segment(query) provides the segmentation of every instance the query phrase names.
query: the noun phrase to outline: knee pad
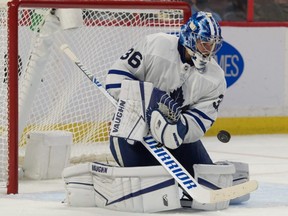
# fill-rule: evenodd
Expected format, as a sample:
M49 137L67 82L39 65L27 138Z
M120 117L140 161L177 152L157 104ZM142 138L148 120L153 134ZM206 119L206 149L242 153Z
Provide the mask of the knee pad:
M198 183L207 188L214 189L219 189L228 187L232 186L233 180L233 175L235 172L235 168L233 164L218 165L218 164L213 165L209 164L210 165L202 164L196 164L193 166L194 170L194 174L195 178L198 182ZM190 207L194 209L205 210L219 210L228 208L229 204L229 201L225 201L211 204L211 203L207 204L203 204L198 202L194 200L192 200L192 205L190 200ZM186 204L188 203L184 204L183 200L181 200L181 204L188 205ZM188 207L189 206L185 206L181 205L184 207Z
M230 161L220 161L215 163L216 164L233 164L235 168L235 172L233 175L233 185L237 185L249 181L249 166L247 163ZM230 204L238 204L249 200L250 198L250 194L246 194L246 195L230 200Z

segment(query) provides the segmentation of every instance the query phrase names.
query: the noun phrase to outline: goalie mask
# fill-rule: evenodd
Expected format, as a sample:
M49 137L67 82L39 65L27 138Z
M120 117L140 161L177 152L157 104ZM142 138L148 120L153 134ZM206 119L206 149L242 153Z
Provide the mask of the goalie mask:
M188 21L188 22L181 27L179 40L182 45L186 48L195 66L200 72L204 72L207 62L210 61L211 57L215 55L217 51L221 48L222 44L221 28L219 24L213 17L211 13L201 11L194 14Z

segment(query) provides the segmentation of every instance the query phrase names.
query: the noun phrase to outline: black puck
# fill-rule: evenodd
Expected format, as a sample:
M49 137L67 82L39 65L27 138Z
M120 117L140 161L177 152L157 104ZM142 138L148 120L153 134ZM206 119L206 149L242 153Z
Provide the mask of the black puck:
M228 143L229 142L231 137L230 133L224 130L222 130L218 132L217 136L218 140L224 143Z

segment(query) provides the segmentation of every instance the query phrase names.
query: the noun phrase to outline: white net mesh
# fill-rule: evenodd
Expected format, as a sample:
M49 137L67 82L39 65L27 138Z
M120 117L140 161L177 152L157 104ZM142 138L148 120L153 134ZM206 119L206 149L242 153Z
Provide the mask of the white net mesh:
M145 35L158 32L176 33L183 22L183 10L147 9L92 9L82 10L82 27L65 30L61 29L61 23L50 13L51 9L42 9L20 8L19 13L19 54L18 58L19 74L19 132L20 162L25 153L25 149L27 133L31 131L65 130L73 133L73 145L71 151L71 164L89 160L105 161L111 159L108 142L109 126L113 114L114 108L90 80L60 51L59 46L63 43L67 43L83 64L105 85L105 77L110 66L134 44ZM7 111L7 86L5 79L7 68L7 54L7 31L5 22L7 17L6 9L2 9L0 13L0 44L1 48L0 59L0 90L1 94L0 123L0 182L7 182L7 132L8 128Z

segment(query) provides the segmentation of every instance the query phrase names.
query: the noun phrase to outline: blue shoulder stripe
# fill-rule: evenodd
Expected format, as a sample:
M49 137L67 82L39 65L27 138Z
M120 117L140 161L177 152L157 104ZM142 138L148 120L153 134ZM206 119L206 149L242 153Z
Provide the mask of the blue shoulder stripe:
M139 80L137 78L130 73L126 71L116 70L110 70L109 69L108 74L112 74L124 76L129 77L129 78L135 80Z

